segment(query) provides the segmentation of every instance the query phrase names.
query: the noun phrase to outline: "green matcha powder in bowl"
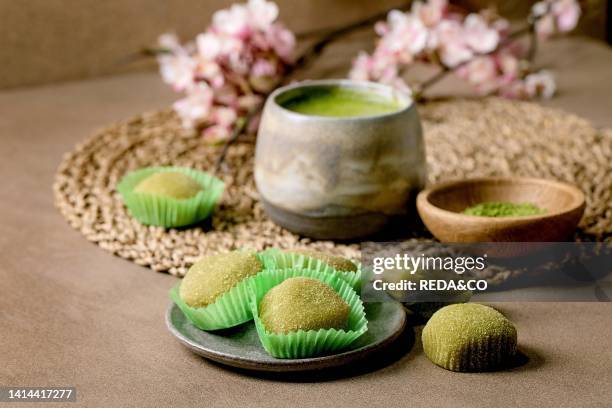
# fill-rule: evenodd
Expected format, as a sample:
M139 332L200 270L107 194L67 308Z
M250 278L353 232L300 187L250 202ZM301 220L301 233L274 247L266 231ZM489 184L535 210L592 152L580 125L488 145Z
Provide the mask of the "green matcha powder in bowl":
M467 215L490 217L502 217L525 216L540 215L545 213L545 210L533 204L529 203L494 202L484 202L467 208L462 212Z

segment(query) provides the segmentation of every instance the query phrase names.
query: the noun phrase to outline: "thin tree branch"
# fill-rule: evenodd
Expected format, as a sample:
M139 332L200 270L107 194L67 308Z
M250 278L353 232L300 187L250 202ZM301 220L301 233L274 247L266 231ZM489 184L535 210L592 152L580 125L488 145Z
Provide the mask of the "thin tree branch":
M333 30L333 28L329 27L324 27L326 28L321 28L294 34L297 40L306 40L326 34Z
M215 173L218 174L219 173L224 162L230 146L234 143L247 128L250 123L261 111L263 106L258 106L247 113L244 117L237 120L231 135L224 145L222 150L217 159L215 166Z
M528 23L530 24L511 33L501 42L498 45L495 49L489 52L476 54L471 58L458 64L452 68L445 66L438 72L426 80L416 86L414 100L422 100L424 91L426 90L442 79L447 75L466 65L474 60L475 58L490 55L495 53L519 37L529 33L534 33L534 38L538 36L535 33L535 22L538 20L536 19ZM528 57L531 63L533 57L531 54L532 49L535 54L534 41L531 46Z
M294 72L305 68L324 51L326 47L338 39L354 31L364 27L372 25L380 20L385 18L390 11L398 9L403 10L408 9L410 2L398 7L389 8L366 18L359 20L336 29L325 30L325 35L306 49L296 61L291 70L288 74L290 75Z
M537 53L538 45L538 37L533 24L529 33L530 39L530 45L527 56L527 60L531 63L534 61L536 53Z

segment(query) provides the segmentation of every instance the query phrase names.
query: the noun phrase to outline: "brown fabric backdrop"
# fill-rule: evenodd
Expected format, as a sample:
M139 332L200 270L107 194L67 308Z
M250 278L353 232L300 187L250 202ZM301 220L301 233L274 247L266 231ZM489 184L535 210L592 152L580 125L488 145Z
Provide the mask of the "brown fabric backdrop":
M145 45L153 43L159 34L165 31L175 31L184 39L191 38L206 27L213 12L235 1L228 0L41 0L0 0L0 88L5 88L84 78L133 70L150 69L155 65L153 60L125 63L126 58ZM337 25L363 17L405 2L401 0L276 0L280 7L282 20L296 32L312 29ZM600 38L604 38L605 24L605 0L588 0L589 10L581 25L589 33ZM497 3L504 14L510 16L523 16L533 0L462 0L462 3L472 6Z

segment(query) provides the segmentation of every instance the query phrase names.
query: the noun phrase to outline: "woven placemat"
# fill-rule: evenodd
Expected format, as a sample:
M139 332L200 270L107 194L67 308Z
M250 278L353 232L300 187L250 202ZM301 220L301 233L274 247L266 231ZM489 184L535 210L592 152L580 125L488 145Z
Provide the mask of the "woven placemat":
M301 238L272 223L264 213L252 178L254 140L241 141L229 149L224 171L219 175L226 183L226 190L219 207L207 225L184 229L169 229L143 226L129 216L115 188L125 172L152 165L176 165L208 170L213 167L221 147L206 145L198 135L182 128L176 115L170 111L143 113L128 120L118 122L98 131L64 156L56 175L54 189L56 205L69 223L91 241L114 254L155 270L182 276L191 264L205 254L242 248L260 250L270 247L288 248L308 247L354 258L359 258L359 246ZM585 192L587 199L586 213L576 234L576 240L611 240L612 226L612 129L598 130L587 121L569 113L542 107L538 104L490 98L478 100L457 100L429 103L419 107L425 131L429 183L475 176L510 175L552 178L576 184ZM407 240L432 240L427 233L416 231Z

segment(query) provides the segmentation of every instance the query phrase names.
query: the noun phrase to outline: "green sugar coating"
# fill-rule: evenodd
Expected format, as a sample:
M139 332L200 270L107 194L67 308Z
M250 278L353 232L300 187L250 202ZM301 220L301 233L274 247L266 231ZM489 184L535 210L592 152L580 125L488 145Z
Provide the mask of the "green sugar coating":
M204 257L193 265L188 271L181 284L179 293L182 300L191 307L198 308L207 306L215 302L217 298L232 288L244 279L249 277L255 275L262 270L262 264L254 254L242 252L231 252Z
M285 252L290 253L297 254L317 259L325 263L338 271L345 272L357 272L358 268L353 262L345 258L316 251L304 249L292 249Z
M375 92L371 92L340 86L318 86L304 88L301 93L282 102L280 104L287 109L307 115L335 117L373 116L397 111L403 107L400 103L390 98L385 97Z
M494 202L484 202L467 208L462 212L468 215L492 217L524 216L537 215L545 213L545 210L540 208L533 204L529 203Z
M157 196L168 197L179 199L185 199L193 197L202 190L202 187L196 180L189 176L178 172L158 172L147 177L138 183L134 189L135 192L149 194Z
M422 341L425 354L435 364L451 371L474 372L486 371L501 367L511 362L515 355L517 342L517 332L513 324L500 313L492 308L481 304L467 303L465 304L455 304L444 307L434 313L424 328L422 334Z
M335 290L328 285L316 279L303 277L296 277L287 279L267 292L262 299L259 305L259 315L268 332L280 334L301 330L338 329L347 329L350 307Z

